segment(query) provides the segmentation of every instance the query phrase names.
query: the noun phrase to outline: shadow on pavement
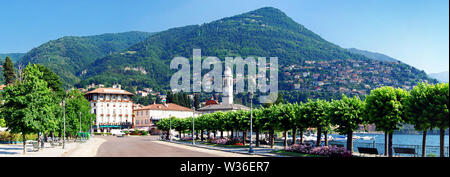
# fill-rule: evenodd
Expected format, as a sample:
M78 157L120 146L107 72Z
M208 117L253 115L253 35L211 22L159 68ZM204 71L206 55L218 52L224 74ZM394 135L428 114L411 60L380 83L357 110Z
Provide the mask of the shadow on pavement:
M0 154L20 154L16 152L15 152L1 151L0 150Z

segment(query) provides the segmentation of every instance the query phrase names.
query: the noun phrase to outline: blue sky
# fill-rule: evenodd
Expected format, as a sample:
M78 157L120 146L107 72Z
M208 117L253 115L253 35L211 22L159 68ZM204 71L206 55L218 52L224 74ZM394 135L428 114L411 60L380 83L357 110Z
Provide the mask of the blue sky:
M45 42L65 36L76 36L93 35L112 32L122 32L134 30L152 32L162 31L170 28L210 22L221 18L235 15L267 6L278 8L284 12L294 20L331 42L345 48L356 48L386 54L427 72L449 71L449 0L298 0L221 0L160 0L131 0L127 1L119 0L80 0L76 1L38 0L0 0L1 13L0 18L0 53L26 52Z

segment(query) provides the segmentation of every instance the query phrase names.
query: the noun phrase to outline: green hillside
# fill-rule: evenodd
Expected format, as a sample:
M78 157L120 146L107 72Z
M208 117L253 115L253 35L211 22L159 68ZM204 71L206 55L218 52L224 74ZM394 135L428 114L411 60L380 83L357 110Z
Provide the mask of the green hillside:
M382 61L394 62L398 62L399 60L393 58L386 55L380 53L372 52L364 50L360 50L355 48L350 48L346 50L356 54L360 54L365 56L371 59Z
M117 54L110 55L96 61L86 68L90 68L80 86L83 86L91 82L100 83L120 82L126 85L130 84L151 87L160 87L167 88L171 73L169 66L170 60L177 56L192 57L192 49L197 48L202 49L202 56L216 56L223 60L227 56L261 56L265 57L278 56L280 64L300 64L307 60L328 60L336 58L346 59L351 58L369 60L364 56L351 53L344 49L327 41L294 21L278 9L267 7L236 16L225 18L201 25L194 25L170 29L151 36L146 40L128 48L129 54ZM134 68L140 67L148 73L126 70L125 67Z
M35 63L41 64L50 68L60 76L66 87L71 86L79 82L79 77L83 72L84 68L97 59L105 56L125 49L149 37L152 33L132 31L134 32L116 33L111 33L99 35L82 37L70 36L59 38L60 39L50 41L39 46L26 53L20 61L22 64Z
M435 83L437 81L428 77L424 72L399 61L383 61L380 53L376 58L371 57L372 52L359 53L345 49L327 41L290 18L278 9L267 7L242 14L199 25L193 25L175 28L156 33L133 32L82 37L66 37L46 43L28 52L20 62L25 63L39 63L49 67L61 77L66 87L84 87L92 83L109 86L115 83L120 83L124 89L131 91L148 87L156 91L168 90L170 78L175 71L170 69L169 64L174 57L180 56L192 59L192 49L202 49L202 57L211 56L217 56L223 61L225 57L240 56L244 58L248 56L279 57L279 89L288 102L303 101L309 98L322 98L326 99L339 98L342 94L362 96L369 93L371 89L385 85L410 89L419 82ZM236 101L243 104L248 104L244 94L237 94Z
M25 53L6 53L4 54L0 54L0 60L3 61L5 60L6 56L10 57L10 58L14 63L19 60L19 59L25 55Z

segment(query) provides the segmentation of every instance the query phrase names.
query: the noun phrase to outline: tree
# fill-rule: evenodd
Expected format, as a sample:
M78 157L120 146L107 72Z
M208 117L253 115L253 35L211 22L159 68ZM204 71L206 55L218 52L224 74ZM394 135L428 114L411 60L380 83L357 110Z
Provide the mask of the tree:
M12 84L15 82L16 78L16 74L14 70L14 65L11 59L7 56L3 65L3 72L5 80L5 85Z
M415 129L423 131L422 146L422 156L425 156L426 148L426 136L427 130L436 127L440 128L440 156L444 157L445 152L444 135L444 131L448 128L449 124L449 113L448 109L449 105L449 83L444 84L444 83L432 85L425 83L420 83L411 90L405 103L405 111L408 118L409 123L414 125Z
M274 142L274 131L278 129L280 125L280 123L278 117L279 113L276 111L279 111L272 106L261 109L264 116L259 118L259 122L262 123L263 123L263 129L269 131L269 143L271 147L272 148L273 148Z
M285 131L284 132L284 147L286 150L288 142L287 141L288 131L292 129L295 129L295 124L293 123L295 119L295 114L294 107L292 104L288 103L289 104L284 104L274 105L274 109L278 109L277 112L279 113L278 118L280 123L279 130Z
M4 101L0 115L0 117L5 119L7 128L13 133L22 133L23 142L23 153L26 154L26 148L25 135L31 133L36 133L57 128L57 120L54 115L55 103L51 90L47 87L47 82L38 78L41 78L43 74L36 65L29 65L25 68L24 75L24 79L15 83L16 84L6 86L1 94L2 94Z
M234 138L235 134L234 135L234 130L236 130L238 125L237 120L236 112L232 111L229 111L224 113L225 125L224 125L226 130L231 131L231 138Z
M322 129L323 130L327 131L329 129L329 125L330 123L328 119L327 112L329 106L329 102L328 102L324 100L316 99L318 100L312 100L308 99L308 101L304 104L304 108L302 113L305 119L306 117L310 123L311 127L313 127L317 128L317 136L316 145L320 147ZM324 139L327 139L326 135Z
M63 88L63 84L60 79L60 77L49 68L39 64L36 64L37 68L38 66L39 71L43 73L42 77L39 79L42 79L48 83L48 87L54 92L57 98L59 102L61 100L65 93Z
M4 119L2 118L0 118L0 127L5 127L6 125L6 123Z
M343 95L341 100L332 100L330 107L328 111L328 115L330 118L332 124L337 125L336 131L342 134L347 134L347 150L353 152L353 139L352 137L353 131L357 129L360 124L364 123L364 117L362 116L364 111L364 103L356 95L352 98L348 98L347 96Z
M447 83L439 83L441 84L436 84L434 88L432 90L434 94L433 101L436 105L435 110L436 115L434 118L434 125L440 129L440 156L443 157L445 156L445 143L444 139L445 135L445 129L449 128L449 122L450 124L449 117L449 84ZM450 141L450 136L449 139Z
M247 137L247 130L249 130L250 122L250 111L239 110L235 112L235 114L237 122L237 129L243 131L243 140L242 140L244 145L245 145Z
M366 98L366 109L369 123L374 123L376 127L376 130L385 132L385 152L387 149L389 157L392 157L392 146L393 134L394 130L399 129L400 124L405 122L404 108L404 104L408 94L405 90L398 88L396 89L392 87L386 86L372 90ZM388 141L388 146L386 146L386 141ZM387 139L387 134L389 136Z
M303 144L303 134L304 130L305 130L311 126L311 122L309 118L307 117L306 116L305 105L304 103L296 104L298 103L294 104L295 118L293 122L293 123L297 129L298 128L300 132L300 144Z
M220 137L223 138L223 131L226 130L225 127L226 123L225 114L222 112L219 111L217 112L212 113L212 117L215 121L214 122L214 130L216 131L220 131ZM214 138L216 138L216 136L214 133Z
M167 131L167 136L168 134L170 125L170 119L166 118L167 119L161 119L160 121L156 122L156 125L158 129L163 131ZM170 137L166 136L166 139L170 139L168 138Z
M263 120L262 117L264 117L263 113L262 108L258 109L254 109L253 112L253 130L254 130L256 134L255 145L257 147L259 147L260 143L260 132L263 131L264 122L261 120Z
M65 108L66 122L66 131L70 136L74 136L78 132L80 132L80 111L81 113L81 131L87 132L92 124L91 120L95 119L95 115L90 113L91 109L89 101L84 98L84 94L81 91L77 90L70 90L67 95L65 100L66 104Z

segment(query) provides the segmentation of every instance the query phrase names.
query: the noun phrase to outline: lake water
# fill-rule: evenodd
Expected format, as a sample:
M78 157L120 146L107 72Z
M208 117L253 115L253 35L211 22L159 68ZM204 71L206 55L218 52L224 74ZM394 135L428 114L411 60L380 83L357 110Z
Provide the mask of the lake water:
M413 135L397 134L393 134L393 147L399 147L414 148L419 157L421 155L422 139L422 135ZM376 147L379 153L384 153L384 134L353 134L361 137L366 136L374 137L374 140L362 140L360 139L354 140L354 151L358 152L357 151L357 147ZM427 135L426 146L426 154L433 154L439 156L439 148L440 144L439 135ZM448 156L449 136L445 134L445 146L446 146L445 150L446 156ZM341 135L332 134L331 136L334 138ZM339 142L345 145L345 141Z

